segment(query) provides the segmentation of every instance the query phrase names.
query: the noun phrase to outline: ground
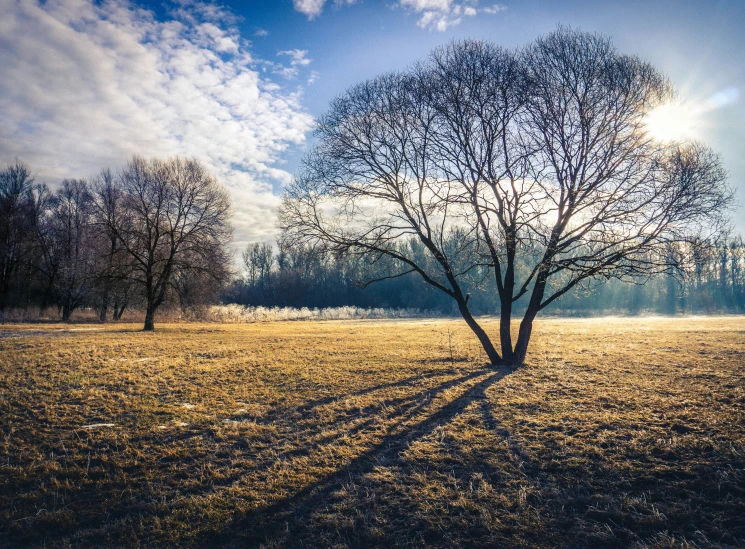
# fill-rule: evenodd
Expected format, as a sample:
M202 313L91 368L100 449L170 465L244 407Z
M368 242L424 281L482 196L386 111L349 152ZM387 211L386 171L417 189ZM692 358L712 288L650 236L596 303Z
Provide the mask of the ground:
M439 546L444 547L745 547L745 317L722 318L547 320L537 322L526 366L514 372L491 368L464 324L455 320L283 322L242 325L158 324L156 333L142 333L139 325L0 325L0 547L259 547ZM497 335L497 322L485 321L486 330Z

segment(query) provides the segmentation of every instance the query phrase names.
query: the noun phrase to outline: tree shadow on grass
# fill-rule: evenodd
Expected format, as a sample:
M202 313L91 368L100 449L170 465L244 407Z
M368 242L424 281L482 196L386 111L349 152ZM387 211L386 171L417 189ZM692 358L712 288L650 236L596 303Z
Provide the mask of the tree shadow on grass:
M425 545L454 546L531 546L622 547L650 544L661 547L676 540L696 539L705 545L713 538L731 544L743 527L733 518L742 505L737 500L737 480L730 480L729 495L703 492L706 483L722 482L713 478L701 480L686 479L683 452L668 466L652 454L645 457L651 467L647 473L643 464L619 462L629 449L599 454L592 438L585 445L565 446L564 437L547 426L538 432L504 426L491 388L510 371L479 370L407 396L380 400L356 411L359 421L348 430L349 435L369 434L375 420L386 422L386 429L345 465L320 476L267 505L245 513L238 513L216 538L201 540L203 544L257 547ZM452 433L470 424L492 435L472 452L467 437L452 439ZM471 478L481 478L495 490L482 498L466 492ZM334 442L336 436L315 439L313 453ZM714 508L721 524L708 524L696 515L709 516ZM449 388L461 394L444 404L441 393ZM716 470L698 465L697 475L713 475ZM453 500L462 494L467 501L461 506ZM384 403L397 409L387 413ZM436 490L428 502L427 490ZM656 509L664 505L667 517ZM303 446L293 450L303 456Z
M455 374L458 370L452 369L446 370L438 370L416 375L392 382L385 383L363 388L353 392L338 394L309 401L302 404L290 410L289 413L298 414L304 416L314 412L319 407L352 397L359 397L383 390L415 385L415 383L424 381L432 378ZM279 407L270 411L265 417L261 419L262 422L273 421L281 417L286 417L288 413L287 409L283 407Z
M420 390L401 396L376 399L373 403L358 409L350 416L333 418L332 426L337 427L336 431L327 435L322 434L328 423L319 423L312 418L319 408L352 396L357 396L397 386L406 386L423 378L407 378L398 382L382 384L328 400L322 399L307 403L285 413L284 418L272 415L256 421L257 425L271 426L283 430L277 439L272 442L272 450L265 455L256 455L249 465L208 485L190 491L191 496L218 491L240 480L248 474L269 478L273 473L273 467L284 461L311 456L329 446L338 443L340 439L354 436L375 428L375 424L395 420L392 431L430 405L433 399L444 391L457 387L484 374L484 370L477 370ZM293 421L293 415L300 409L309 425ZM244 439L237 439L237 443L248 451L251 445ZM202 437L205 431L200 430L181 438ZM212 455L210 460L219 466L221 455ZM293 446L299 439L303 445ZM273 448L284 448L276 452Z
M440 407L427 411L424 418L410 424L419 413L434 404L431 398L418 402L414 401L402 409L402 413L393 415L398 421L389 428L386 434L367 450L355 457L345 466L318 479L314 482L269 505L235 517L218 538L204 539L203 545L223 544L253 546L272 542L272 538L278 538L281 545L293 546L302 545L302 533L304 525L313 513L324 508L330 496L352 478L360 478L379 466L391 466L400 460L400 456L411 444L428 436L439 426L448 424L476 400L485 398L484 391L510 373L509 369L475 371L425 391L432 397L448 389L458 388L476 378L481 378L464 390L461 395Z

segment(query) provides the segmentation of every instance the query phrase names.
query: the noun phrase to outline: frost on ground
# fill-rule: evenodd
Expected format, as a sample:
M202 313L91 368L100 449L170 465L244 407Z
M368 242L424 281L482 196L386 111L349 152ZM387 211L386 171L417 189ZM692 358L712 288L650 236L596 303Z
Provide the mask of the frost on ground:
M248 307L235 304L211 306L206 313L204 320L223 323L248 323L278 321L317 320L346 320L412 318L439 316L431 311L423 311L416 309L361 308L352 306L347 306L321 309L304 307L299 309L290 307Z

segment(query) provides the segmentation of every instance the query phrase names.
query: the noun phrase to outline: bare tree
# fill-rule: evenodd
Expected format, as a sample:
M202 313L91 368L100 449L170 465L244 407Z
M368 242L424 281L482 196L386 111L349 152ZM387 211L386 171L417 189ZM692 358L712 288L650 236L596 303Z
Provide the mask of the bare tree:
M121 243L118 234L118 229L123 223L125 212L123 191L117 184L113 173L108 169L104 169L93 184L93 197L94 223L96 231L96 251L97 263L95 283L99 312L99 319L103 322L107 320L108 311L111 306L113 320L119 320L129 304L132 292L133 259Z
M281 214L283 229L299 241L319 241L334 248L395 259L403 268L392 276L414 273L455 300L461 314L480 341L491 362L521 364L525 359L536 314L576 286L597 277L636 278L671 269L669 246L687 239L691 231L716 226L732 197L718 158L701 144L663 144L650 139L645 124L648 112L673 96L670 84L649 64L617 52L607 38L561 28L516 54L484 42L457 42L434 52L427 61L407 72L382 76L354 87L335 100L317 127L318 144L305 160L304 169L285 194ZM468 278L486 270L499 296L501 355L469 310ZM520 298L527 302L514 346L510 329L513 309Z
M61 311L63 321L69 321L74 310L81 306L87 298L95 272L96 251L93 243L94 239L92 197L86 180L71 179L63 181L49 202L45 215L42 220L39 241L42 252L42 260L39 267L46 278L55 300Z
M29 255L36 223L34 192L34 179L28 166L17 160L0 173L0 315L3 312L12 296L18 293L19 279L17 275L23 259Z
M252 243L247 246L242 255L243 262L247 277L247 281L251 284L261 284L267 277L271 269L274 260L272 246L265 243Z
M119 184L122 194L123 214L110 222L111 229L132 261L132 280L142 289L146 310L144 329L148 331L154 330L154 317L157 310L165 300L177 274L194 273L218 279L229 271L230 258L226 248L233 232L229 224L230 200L228 193L198 161L191 159L146 160L135 156L120 173Z
M211 258L194 257L184 262L190 266L186 269L177 269L173 276L171 285L177 297L182 313L199 313L205 306L218 300L226 285L230 280L232 274L227 256L220 261L201 267L200 264L205 261L212 261Z

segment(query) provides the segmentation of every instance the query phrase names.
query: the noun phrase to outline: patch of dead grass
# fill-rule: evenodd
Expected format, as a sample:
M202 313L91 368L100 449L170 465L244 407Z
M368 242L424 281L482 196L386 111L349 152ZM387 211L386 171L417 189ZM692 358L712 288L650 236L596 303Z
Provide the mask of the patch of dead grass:
M312 322L241 325L163 324L156 333L141 333L135 324L72 330L60 325L4 325L0 342L0 546L48 546L312 546L335 547L397 545L551 547L701 547L745 546L745 318L724 318L545 320L537 323L528 366L515 372L488 369L474 339L458 321ZM496 334L497 323L486 322L487 330Z

